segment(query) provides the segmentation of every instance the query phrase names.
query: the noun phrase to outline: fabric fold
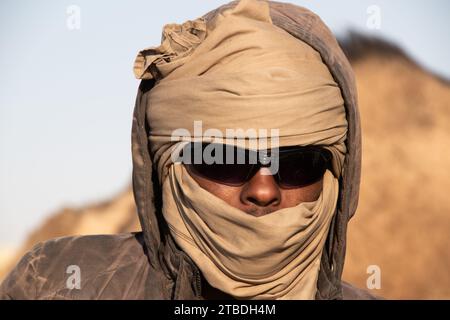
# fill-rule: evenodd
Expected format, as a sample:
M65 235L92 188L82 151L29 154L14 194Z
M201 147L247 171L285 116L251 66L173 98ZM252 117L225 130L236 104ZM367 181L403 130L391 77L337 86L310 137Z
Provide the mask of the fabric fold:
M134 66L134 73L136 78L141 79L153 79L158 80L167 76L172 71L183 64L191 52L202 42L206 35L206 22L201 18L192 21L189 20L182 24L169 24L163 27L162 42L161 46L146 48L139 52L136 58Z

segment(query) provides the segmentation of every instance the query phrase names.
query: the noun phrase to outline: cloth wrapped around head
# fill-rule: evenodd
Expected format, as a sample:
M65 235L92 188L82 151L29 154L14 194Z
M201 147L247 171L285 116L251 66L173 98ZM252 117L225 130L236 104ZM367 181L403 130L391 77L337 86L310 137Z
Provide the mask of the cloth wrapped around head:
M268 144L271 145L270 133L272 129L279 130L279 146L323 145L333 153L333 172L336 177L340 175L346 150L345 143L347 128L344 105L340 89L316 50L271 23L268 3L252 0L243 0L233 9L229 9L207 23L201 18L178 25L170 24L164 27L162 45L156 48L148 48L139 53L134 66L135 75L142 79L154 79L158 82L151 91L148 100L147 118L150 125L149 138L153 160L158 166L161 183L167 175L167 169L171 162L169 155L177 141L208 140L205 134L211 128L216 141L244 146L256 137L243 136L225 140L227 129L242 129L244 133L265 128L269 134ZM194 132L194 121L201 121L201 133ZM180 136L174 135L175 130L185 129L190 133Z
M321 254L336 206L339 188L337 179L341 174L346 150L345 143L347 128L344 104L340 89L316 50L273 24L267 1L241 0L236 6L223 12L207 23L201 18L178 25L170 24L165 26L161 46L140 51L134 67L136 78L156 80L155 85L148 94L147 119L149 126L150 151L163 188L163 214L175 241L195 262L211 285L238 298L265 299L314 299ZM328 171L324 174L323 190L319 200L274 212L259 218L253 217L233 207L204 190L187 174L182 166L173 163L172 153L182 145L192 141L207 141L230 144L253 149L268 149L274 147L320 145L332 152L332 172ZM264 143L253 143L264 139ZM195 128L200 123L201 129Z

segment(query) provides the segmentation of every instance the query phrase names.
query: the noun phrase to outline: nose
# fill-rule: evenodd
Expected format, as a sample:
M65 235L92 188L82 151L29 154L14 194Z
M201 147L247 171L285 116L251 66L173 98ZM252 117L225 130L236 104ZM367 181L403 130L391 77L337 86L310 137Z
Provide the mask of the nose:
M258 216L267 214L274 210L281 202L281 194L280 189L274 177L270 174L270 170L268 168L262 167L244 186L241 192L241 202L248 208L247 212L253 215Z

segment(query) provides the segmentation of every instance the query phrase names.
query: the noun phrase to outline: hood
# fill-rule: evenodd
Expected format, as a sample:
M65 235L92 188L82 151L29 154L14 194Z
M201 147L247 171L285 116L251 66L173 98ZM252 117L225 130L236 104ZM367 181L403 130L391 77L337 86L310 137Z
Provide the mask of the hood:
M298 39L305 42L319 52L323 61L328 67L335 80L339 85L344 100L348 127L346 144L347 150L342 174L339 180L339 194L337 206L322 256L318 282L317 299L342 299L341 277L343 269L345 256L347 223L354 214L358 204L361 164L361 140L360 123L355 82L353 73L350 65L332 33L317 15L304 8L287 3L268 1L273 24L283 29ZM194 292L200 290L199 270L188 256L178 248L171 236L161 211L162 203L162 191L150 156L148 136L152 124L146 121L147 98L155 83L151 80L142 80L139 87L133 117L132 134L133 190L150 266L156 272L164 271L168 285L161 286L169 286L171 282L175 287L175 292L180 290L180 286L191 287ZM238 1L233 1L202 16L208 21L224 10L236 5Z

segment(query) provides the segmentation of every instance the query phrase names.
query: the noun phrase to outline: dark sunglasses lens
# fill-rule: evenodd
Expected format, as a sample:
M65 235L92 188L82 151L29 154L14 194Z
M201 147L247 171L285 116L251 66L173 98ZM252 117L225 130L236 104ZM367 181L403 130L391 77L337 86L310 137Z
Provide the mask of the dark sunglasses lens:
M207 179L221 183L233 186L238 186L244 184L250 171L252 166L244 164L192 164L188 166L188 170L189 169L198 175Z
M227 145L221 145L192 143L190 147L190 160L188 164L186 164L189 170L202 177L227 185L236 186L242 185L246 180L249 174L252 169L253 165L248 163L248 153L243 149Z
M287 156L280 155L279 173L278 173L280 186L284 188L295 188L309 185L318 181L322 178L329 164L331 157L331 155L328 150L323 149L321 150L309 150L291 154Z

